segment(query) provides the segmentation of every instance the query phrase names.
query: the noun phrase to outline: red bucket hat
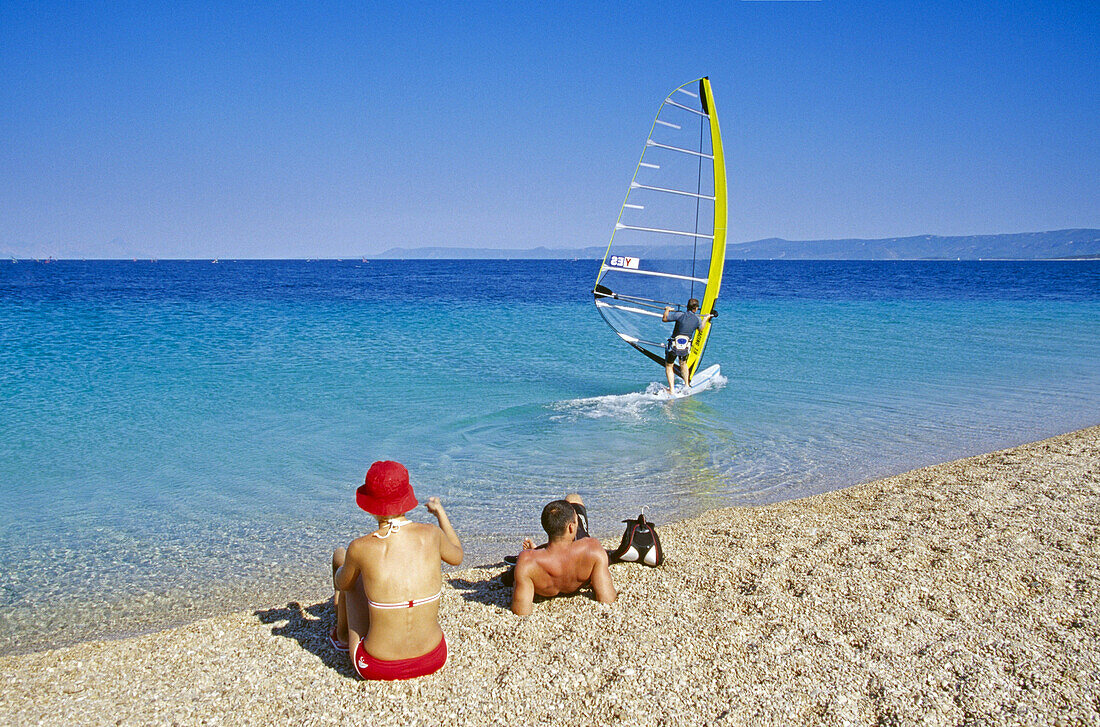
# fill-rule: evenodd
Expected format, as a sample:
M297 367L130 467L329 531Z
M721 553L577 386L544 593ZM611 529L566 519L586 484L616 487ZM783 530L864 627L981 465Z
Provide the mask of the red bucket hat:
M372 464L367 473L364 484L357 489L356 500L359 507L367 512L379 517L390 517L406 513L419 505L410 484L408 471L402 464L392 461L379 461Z

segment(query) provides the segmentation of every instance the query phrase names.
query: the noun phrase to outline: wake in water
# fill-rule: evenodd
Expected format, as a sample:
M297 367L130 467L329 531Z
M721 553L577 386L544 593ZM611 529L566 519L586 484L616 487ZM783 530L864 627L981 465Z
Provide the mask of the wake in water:
M644 391L567 400L551 404L550 408L559 413L550 417L555 421L572 417L581 417L595 419L609 418L618 419L643 419L646 412L658 406L666 406L678 400L669 397L666 383L652 381ZM701 386L696 394L721 388L729 381L725 376L719 374Z

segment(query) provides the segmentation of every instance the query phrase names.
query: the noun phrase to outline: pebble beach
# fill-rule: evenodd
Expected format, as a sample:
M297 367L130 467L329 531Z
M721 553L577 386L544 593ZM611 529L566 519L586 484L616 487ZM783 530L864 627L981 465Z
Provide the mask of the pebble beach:
M611 568L620 599L605 607L583 593L538 603L532 616L520 619L509 612L510 590L495 581L504 564L484 564L446 573L441 618L451 652L447 665L436 675L400 683L362 683L325 639L335 620L323 571L311 591L287 595L287 600L151 634L0 658L0 724L131 725L149 724L596 725L1100 725L1100 426L1046 440L921 469L817 496L760 507L718 509L678 523L657 524L668 560L659 569L620 563ZM629 515L592 512L594 523Z

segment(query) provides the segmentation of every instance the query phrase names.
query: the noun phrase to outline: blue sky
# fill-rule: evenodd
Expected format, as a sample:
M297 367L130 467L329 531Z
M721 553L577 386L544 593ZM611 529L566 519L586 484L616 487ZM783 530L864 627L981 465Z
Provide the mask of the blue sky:
M274 257L350 257L396 246L527 247L605 245L655 110L664 94L685 81L708 74L714 86L727 154L731 241L1010 232L1100 226L1100 9L1096 2L958 3L741 2L675 3L376 3L28 3L0 0L0 253L43 256Z

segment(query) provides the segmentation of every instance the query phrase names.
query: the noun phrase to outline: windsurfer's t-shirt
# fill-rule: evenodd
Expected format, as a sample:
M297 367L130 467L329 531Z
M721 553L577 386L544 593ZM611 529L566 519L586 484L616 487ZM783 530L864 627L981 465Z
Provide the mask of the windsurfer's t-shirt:
M690 311L684 311L682 312L673 312L668 315L669 319L676 322L672 335L673 338L682 335L692 338L697 330L701 329L702 325L701 318L696 314Z

